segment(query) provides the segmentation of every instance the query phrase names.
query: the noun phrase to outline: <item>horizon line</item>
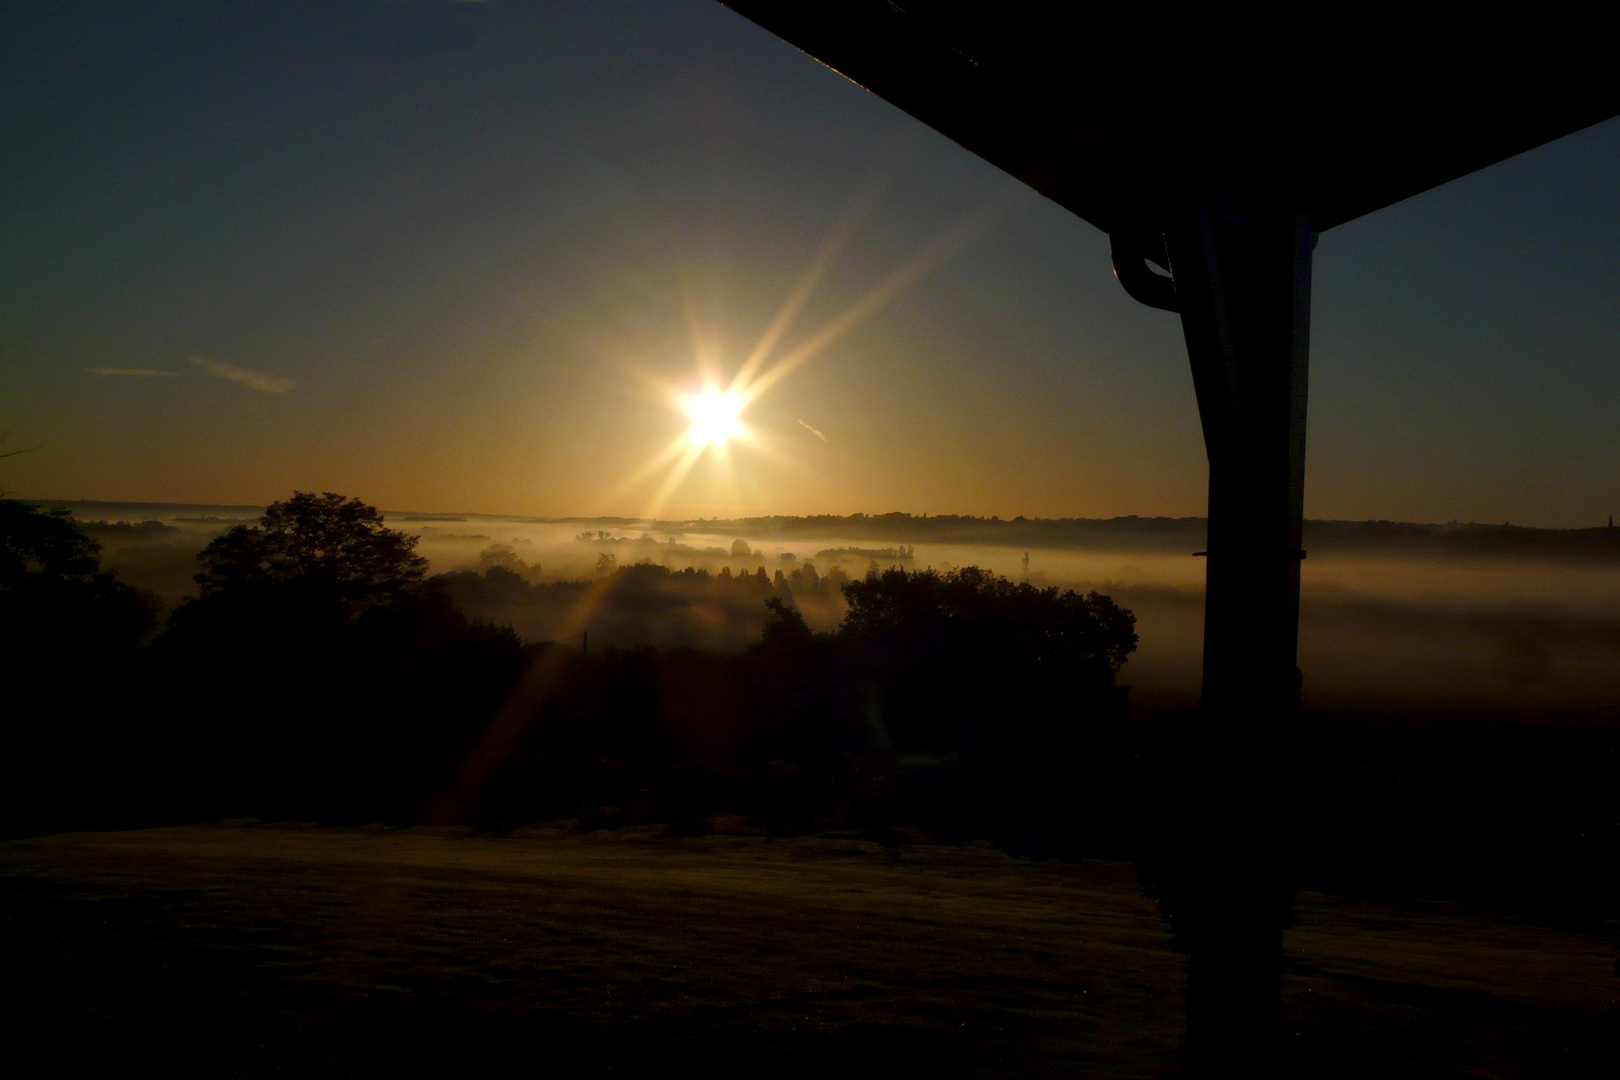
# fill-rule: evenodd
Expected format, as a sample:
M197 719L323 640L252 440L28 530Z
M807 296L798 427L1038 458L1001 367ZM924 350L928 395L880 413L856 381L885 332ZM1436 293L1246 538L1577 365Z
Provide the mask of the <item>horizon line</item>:
M901 511L800 514L761 514L726 517L649 518L626 515L532 515L475 511L434 511L378 508L384 518L416 518L426 521L466 517L558 524L571 523L609 522L625 526L649 526L740 525L757 522L864 521L896 520L929 521L943 519L989 525L1148 522L1207 523L1207 515L1161 515L1123 514L1106 517L1069 516L1047 517L1020 514L1008 519L995 514L937 513ZM1472 521L1408 521L1385 518L1304 518L1305 523L1410 526L1429 528L1501 528L1556 532L1606 531L1615 527L1603 522L1587 526L1548 526ZM269 504L102 499L51 499L26 496L2 496L19 502L52 507L92 506L161 507L263 512Z

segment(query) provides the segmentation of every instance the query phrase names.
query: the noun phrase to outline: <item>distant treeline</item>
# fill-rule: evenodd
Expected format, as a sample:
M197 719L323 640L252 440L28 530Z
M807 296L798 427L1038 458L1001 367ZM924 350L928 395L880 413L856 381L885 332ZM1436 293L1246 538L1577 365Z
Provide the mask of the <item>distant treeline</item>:
M1430 554L1440 556L1551 559L1590 559L1620 562L1620 529L1608 526L1580 529L1545 529L1511 525L1461 524L1418 524L1373 520L1365 521L1305 521L1304 538L1308 550L1312 547L1324 552L1384 552L1402 556Z
M845 561L868 561L879 566L886 566L915 562L914 546L902 545L894 547L873 549L857 547L844 547L818 550L816 557L830 562Z
M510 518L514 521L590 526L577 538L583 541L642 545L656 562L659 554L689 558L732 557L732 549L690 547L673 538L660 545L649 533L665 535L693 532L775 541L870 540L884 545L871 551L874 559L917 543L1108 551L1152 551L1185 555L1206 548L1207 519L1200 517L1033 518L962 515L917 515L893 512L881 514L821 515L653 521L615 517L585 518ZM1307 520L1304 524L1306 550L1321 553L1385 552L1400 556L1491 557L1620 561L1620 529L1605 525L1575 529L1547 529L1508 524L1398 522L1385 520ZM137 529L157 532L155 519L136 522L97 519L97 515L128 506L87 502L70 504L89 530L131 530L116 538L130 538ZM466 522L466 517L444 514L406 514L397 519L415 524ZM243 519L208 513L174 520L213 524L233 524ZM246 511L249 507L195 507L199 511ZM34 501L41 508L60 504Z
M166 524L158 520L152 519L137 522L121 521L85 521L77 523L79 529L91 538L98 540L138 540L174 536L181 531L175 526Z
M860 539L888 542L995 545L1032 548L1113 551L1158 551L1183 554L1205 549L1207 518L1181 518L1125 516L1107 519L999 517L889 513L877 515L770 517L680 522L679 529L785 540ZM1620 560L1620 528L1546 529L1500 524L1424 524L1371 520L1363 521L1307 520L1304 525L1306 546L1325 553L1387 550L1405 555L1467 555L1548 558L1595 558Z

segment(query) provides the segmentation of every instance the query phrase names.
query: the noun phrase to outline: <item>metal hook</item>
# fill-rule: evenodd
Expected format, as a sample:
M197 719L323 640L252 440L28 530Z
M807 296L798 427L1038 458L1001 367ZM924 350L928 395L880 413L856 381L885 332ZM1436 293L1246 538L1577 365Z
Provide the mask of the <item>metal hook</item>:
M1115 276L1128 295L1144 305L1171 312L1179 312L1179 306L1172 278L1154 272L1148 265L1148 258L1140 246L1132 244L1119 233L1112 233L1110 237L1111 257Z

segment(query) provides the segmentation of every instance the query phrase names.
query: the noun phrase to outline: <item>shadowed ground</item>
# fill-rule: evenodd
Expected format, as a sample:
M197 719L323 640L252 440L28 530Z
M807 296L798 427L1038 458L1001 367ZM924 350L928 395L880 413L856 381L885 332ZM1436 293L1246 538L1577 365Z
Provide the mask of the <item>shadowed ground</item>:
M12 1045L40 1045L62 1070L88 1064L206 1075L357 1075L508 1066L526 1071L823 1075L830 1070L1001 1076L1178 1076L1184 963L1127 866L1031 864L982 848L908 847L893 856L876 845L840 840L654 839L652 834L526 830L501 838L276 826L206 826L118 833L68 834L0 844L0 913L7 981L21 1001L8 1016ZM1611 940L1511 924L1446 907L1383 907L1307 894L1291 936L1285 1011L1290 1069L1298 1075L1606 1076L1617 1000Z

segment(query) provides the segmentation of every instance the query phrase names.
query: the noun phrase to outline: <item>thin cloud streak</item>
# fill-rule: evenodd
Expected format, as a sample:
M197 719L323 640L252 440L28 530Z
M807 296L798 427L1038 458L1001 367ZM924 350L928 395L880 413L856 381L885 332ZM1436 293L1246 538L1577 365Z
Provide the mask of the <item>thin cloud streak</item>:
M150 368L93 367L85 368L88 373L102 377L159 378L172 378L178 376L179 372Z
M193 356L189 361L211 375L241 384L260 392L277 394L289 392L298 385L295 381L283 377L253 371L231 364Z
M803 419L798 419L798 424L817 438L823 442L827 441L826 437L823 432L805 422Z

